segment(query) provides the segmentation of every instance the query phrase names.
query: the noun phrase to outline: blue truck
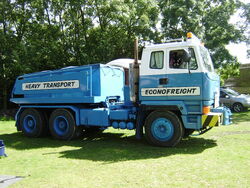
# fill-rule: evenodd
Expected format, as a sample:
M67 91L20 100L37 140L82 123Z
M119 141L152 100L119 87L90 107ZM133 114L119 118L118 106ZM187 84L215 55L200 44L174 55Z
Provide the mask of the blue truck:
M18 131L22 131L28 137L39 137L49 132L55 139L70 140L80 135L86 131L93 132L109 128L135 130L135 134L138 139L145 137L149 143L158 146L172 147L179 143L181 139L197 131L201 134L215 126L231 124L231 113L229 109L219 106L220 81L219 76L215 73L211 59L208 51L192 33L188 33L187 39L175 39L162 44L155 44L144 47L140 62L137 54L134 60L119 60L106 64L96 64L74 67L68 67L52 71L45 71L19 76L16 80L10 101L19 105L19 109L16 115L16 126Z

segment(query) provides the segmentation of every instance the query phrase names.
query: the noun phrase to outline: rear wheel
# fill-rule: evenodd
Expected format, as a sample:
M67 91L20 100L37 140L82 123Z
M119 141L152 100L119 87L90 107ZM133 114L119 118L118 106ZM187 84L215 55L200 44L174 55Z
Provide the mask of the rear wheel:
M169 147L174 146L179 143L183 136L184 131L183 126L180 120L173 112L167 111L154 111L146 118L145 125L145 132L146 138L148 142L154 145L161 146Z
M26 136L31 137L39 137L43 135L46 130L46 122L43 113L35 109L31 108L32 109L26 109L21 113L20 118L20 124L21 130Z
M49 126L50 132L53 137L57 139L64 140L69 140L73 139L76 135L78 131L76 126L74 117L70 111L66 109L57 109L52 112L52 113L49 120Z

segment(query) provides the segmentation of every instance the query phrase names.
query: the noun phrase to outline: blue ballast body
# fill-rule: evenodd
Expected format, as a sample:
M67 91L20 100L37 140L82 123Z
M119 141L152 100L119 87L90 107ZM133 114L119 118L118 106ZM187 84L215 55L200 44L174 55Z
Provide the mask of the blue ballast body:
M124 86L124 73L122 69L101 64L94 64L92 65L88 65L76 67L69 67L57 70L51 71L46 71L24 75L17 78L15 85L13 89L12 94L11 101L17 104L67 104L96 103L104 102L109 97L114 96L118 96L122 101L124 98L123 88Z

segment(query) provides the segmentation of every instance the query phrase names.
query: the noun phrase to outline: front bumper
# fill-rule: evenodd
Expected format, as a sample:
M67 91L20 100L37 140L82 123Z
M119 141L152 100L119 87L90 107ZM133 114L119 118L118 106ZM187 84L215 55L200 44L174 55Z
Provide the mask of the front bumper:
M212 109L210 113L202 115L202 125L203 129L209 128L216 126L224 125L228 125L232 123L232 114L229 108L225 107L217 107L219 108Z
M202 115L202 127L205 128L211 127L218 126L221 124L220 121L221 118L219 118L223 115L221 113L217 113L211 112L212 113Z

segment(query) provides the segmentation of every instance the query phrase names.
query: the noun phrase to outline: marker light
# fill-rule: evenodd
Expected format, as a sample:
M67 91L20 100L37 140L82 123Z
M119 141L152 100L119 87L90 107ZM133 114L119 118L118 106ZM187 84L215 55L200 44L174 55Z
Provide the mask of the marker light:
M204 106L203 109L203 114L207 114L210 113L210 106Z
M193 37L193 34L190 32L187 33L187 38L190 39Z

